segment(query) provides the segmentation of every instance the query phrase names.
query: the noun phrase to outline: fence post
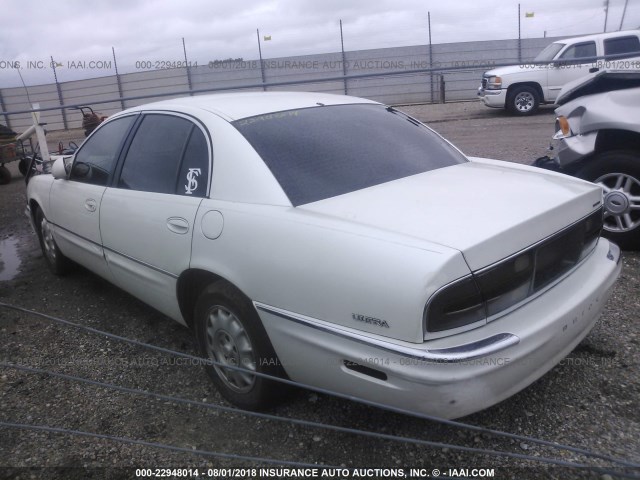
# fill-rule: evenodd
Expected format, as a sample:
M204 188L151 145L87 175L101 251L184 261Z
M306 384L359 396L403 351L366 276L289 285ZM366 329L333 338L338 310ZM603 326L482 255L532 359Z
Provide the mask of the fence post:
M0 107L2 110L5 121L6 127L11 128L9 117L9 116L6 112L6 107L3 99L2 92L0 89Z
M440 103L443 104L446 102L446 92L444 74L443 74L441 75L440 76Z
M183 50L184 54L184 58L186 70L187 75L188 87L190 94L190 96L194 96L192 91L193 89L192 82L190 68L187 57L186 48L184 37L182 37Z
M343 67L344 85L344 94L346 95L348 94L347 85L347 80L346 78L347 74L346 57L344 47L343 32L342 21L340 18L340 31L341 41L342 63Z
M432 44L431 29L430 12L428 12L428 25L429 47L429 68L432 69L433 67L433 55ZM430 75L430 102L434 104L434 90L433 77L433 73L431 70Z
M518 60L521 65L522 63L522 57L521 38L521 15L520 4L518 4Z
M56 65L52 56L51 57L51 66L53 70L56 87L60 106L64 105L63 97L61 88L57 78ZM68 131L68 126L65 109L63 108L60 109L62 116L64 129Z
M114 47L112 47L112 52L114 61L114 65L116 74L116 78L119 96L120 98L120 102L122 110L125 110L125 106L123 98L124 97L122 87L120 76L118 71L116 57Z
M259 51L259 55L261 71L261 75L263 88L263 91L266 91L266 81L264 65L261 49L261 46L259 29L257 29L257 36Z

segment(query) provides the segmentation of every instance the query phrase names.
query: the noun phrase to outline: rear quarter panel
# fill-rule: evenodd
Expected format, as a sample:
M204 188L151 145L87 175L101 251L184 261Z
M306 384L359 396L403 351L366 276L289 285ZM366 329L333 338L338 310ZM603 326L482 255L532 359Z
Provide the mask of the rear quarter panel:
M194 232L191 267L206 270L221 276L240 288L251 300L299 314L380 335L416 343L423 341L423 311L428 298L440 287L470 272L461 254L456 250L393 234L384 234L374 229L299 211L291 207L272 207L206 200L199 209ZM225 220L221 235L213 240L205 238L200 227L204 215L211 210L219 211ZM388 322L389 329L353 319L353 314L373 317Z

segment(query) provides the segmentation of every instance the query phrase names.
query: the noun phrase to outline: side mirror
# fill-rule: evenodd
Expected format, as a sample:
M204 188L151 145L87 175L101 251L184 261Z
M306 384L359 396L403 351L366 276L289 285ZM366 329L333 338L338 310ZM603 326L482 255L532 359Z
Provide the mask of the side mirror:
M64 179L68 178L67 169L66 171L64 159L63 157L56 159L51 168L51 172L52 176L56 179Z
M71 170L74 178L85 178L89 176L91 169L89 165L83 162L75 162L72 167Z

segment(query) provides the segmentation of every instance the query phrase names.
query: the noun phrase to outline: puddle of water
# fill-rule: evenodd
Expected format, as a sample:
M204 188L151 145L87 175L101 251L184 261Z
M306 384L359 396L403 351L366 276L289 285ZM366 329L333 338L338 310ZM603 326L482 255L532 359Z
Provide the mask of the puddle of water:
M20 263L20 259L17 250L18 239L10 237L4 240L0 240L0 281L8 281L13 279L18 274Z

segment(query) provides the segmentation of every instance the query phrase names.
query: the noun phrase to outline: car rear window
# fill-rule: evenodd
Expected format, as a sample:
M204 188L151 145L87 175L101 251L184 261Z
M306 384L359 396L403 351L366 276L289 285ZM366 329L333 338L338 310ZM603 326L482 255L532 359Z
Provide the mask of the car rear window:
M441 137L415 120L389 107L370 104L324 106L277 112L241 119L233 122L266 163L294 206L306 204L436 169L465 162L466 158Z

